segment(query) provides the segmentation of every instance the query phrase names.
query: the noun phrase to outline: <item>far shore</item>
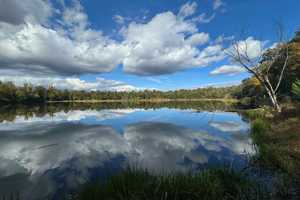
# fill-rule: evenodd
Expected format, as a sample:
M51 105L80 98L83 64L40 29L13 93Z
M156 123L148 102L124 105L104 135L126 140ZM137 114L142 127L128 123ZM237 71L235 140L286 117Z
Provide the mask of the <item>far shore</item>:
M121 99L115 100L111 99L103 100L72 100L54 101L47 101L47 103L73 103L71 102L80 103L100 103L119 102L176 102L201 101L219 101L233 103L238 102L238 100L236 99L226 99L222 98L218 99L200 98L202 99Z

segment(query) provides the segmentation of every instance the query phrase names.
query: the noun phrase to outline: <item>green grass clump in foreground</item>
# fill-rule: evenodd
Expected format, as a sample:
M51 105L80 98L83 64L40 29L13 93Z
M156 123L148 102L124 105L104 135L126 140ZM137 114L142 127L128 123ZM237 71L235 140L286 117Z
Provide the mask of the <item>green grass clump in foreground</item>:
M264 119L268 113L269 112L268 109L264 108L259 108L255 109L251 109L243 111L243 115L248 119L252 121L258 119Z
M200 200L241 199L269 199L269 195L261 185L249 180L249 179L245 174L225 168L205 170L195 174L185 174L155 175L151 174L145 170L133 169L129 168L118 174L110 178L105 183L95 183L87 185L79 194L75 199L94 200L104 199L119 200L167 200Z
M267 112L263 116L259 110L246 111L252 117L251 122L251 136L258 151L258 153L252 160L264 168L271 169L276 178L273 187L274 194L277 198L275 199L300 199L300 174L299 170L300 166L300 120L299 105L291 106L289 105L284 108L282 113L271 114Z
M258 152L258 158L261 163L269 167L280 170L291 175L295 175L299 176L300 158L299 144L300 144L300 118L287 118L278 120L276 117L271 118L271 119L260 117L251 122L251 136L253 141L256 145Z

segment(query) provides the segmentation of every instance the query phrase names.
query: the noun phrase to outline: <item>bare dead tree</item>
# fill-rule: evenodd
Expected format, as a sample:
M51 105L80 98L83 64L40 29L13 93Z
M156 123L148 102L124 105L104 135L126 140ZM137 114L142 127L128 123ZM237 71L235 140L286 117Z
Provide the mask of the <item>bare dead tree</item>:
M230 49L226 50L226 54L235 62L240 65L244 68L256 78L265 89L269 97L274 108L277 112L281 112L281 107L278 101L277 93L280 86L282 82L283 76L288 64L290 58L289 53L289 44L284 40L283 35L283 31L282 26L278 26L278 34L279 40L274 48L265 51L261 43L260 50L257 56L249 55L249 43L246 41L234 41ZM280 70L279 78L276 80L271 82L269 73L271 69L275 67ZM284 62L277 62L281 60L284 60ZM277 65L280 64L280 66Z

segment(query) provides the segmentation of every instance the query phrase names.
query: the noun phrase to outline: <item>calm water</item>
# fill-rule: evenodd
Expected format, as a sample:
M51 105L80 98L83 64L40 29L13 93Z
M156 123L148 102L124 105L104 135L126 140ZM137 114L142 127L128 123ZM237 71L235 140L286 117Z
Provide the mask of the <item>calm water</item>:
M121 109L84 109L57 110L54 112L41 114L36 112L30 113L13 111L14 116L2 112L0 126L0 197L12 193L19 193L22 199L41 199L55 195L59 192L73 190L79 185L92 180L103 178L129 165L146 168L154 173L180 171L182 172L200 170L208 166L214 166L230 164L237 168L243 167L246 163L245 158L254 153L249 134L249 125L237 113L218 111L198 111L194 109L183 110L166 108L152 109L133 108Z

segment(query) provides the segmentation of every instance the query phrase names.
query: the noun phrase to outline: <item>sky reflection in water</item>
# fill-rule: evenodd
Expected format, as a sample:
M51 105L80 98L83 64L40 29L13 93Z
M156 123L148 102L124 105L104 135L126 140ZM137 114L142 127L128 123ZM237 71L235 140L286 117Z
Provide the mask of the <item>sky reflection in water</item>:
M111 173L129 165L137 166L148 169L153 172L170 171L187 171L200 169L212 165L221 165L233 163L235 167L242 167L245 163L244 157L248 154L253 154L254 150L248 132L249 126L237 113L223 112L198 112L194 110L180 110L163 108L154 110L130 109L84 110L75 110L67 112L58 112L51 116L47 115L40 117L35 116L28 118L17 116L13 122L3 121L0 125L0 195L18 191L26 199L36 199L53 194L60 190L76 188L77 185Z

